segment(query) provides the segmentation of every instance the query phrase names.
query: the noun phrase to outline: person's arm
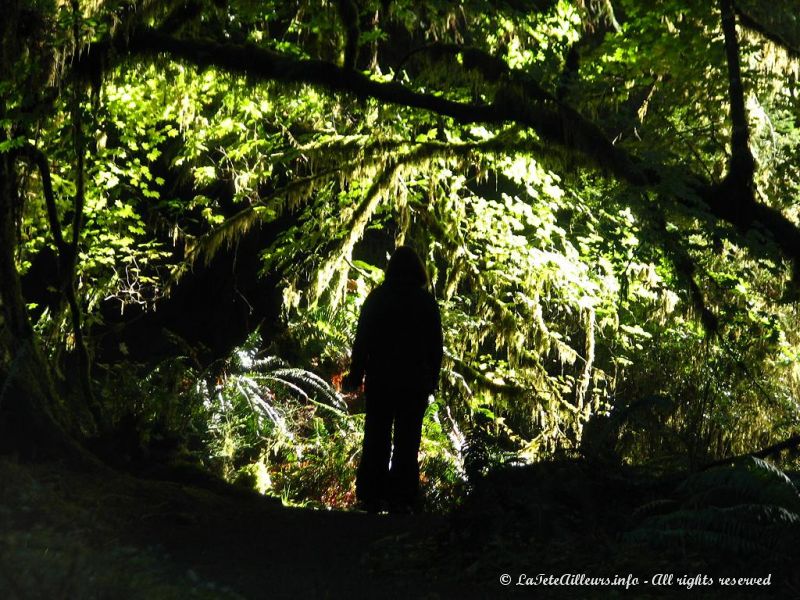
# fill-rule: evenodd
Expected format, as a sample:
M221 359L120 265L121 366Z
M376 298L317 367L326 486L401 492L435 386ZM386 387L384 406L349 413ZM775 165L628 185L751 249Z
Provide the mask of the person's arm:
M372 293L365 300L360 313L355 338L352 349L350 371L342 381L342 385L345 391L356 391L361 387L365 373L368 351L368 344L367 340L371 327L371 317Z
M431 393L435 392L439 382L439 375L443 358L443 335L440 310L438 304L433 296L431 296L431 303L432 307L431 314L431 345L429 350L430 370L431 379L429 382L429 388Z

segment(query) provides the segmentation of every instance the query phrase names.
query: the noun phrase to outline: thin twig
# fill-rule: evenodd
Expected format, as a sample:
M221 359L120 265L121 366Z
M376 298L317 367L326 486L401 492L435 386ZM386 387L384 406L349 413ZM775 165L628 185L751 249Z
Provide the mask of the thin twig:
M788 450L800 446L800 434L791 437L783 441L759 450L718 460L707 464L700 468L700 471L706 470L713 467L720 466L749 457L753 457L763 459L777 454L785 450Z

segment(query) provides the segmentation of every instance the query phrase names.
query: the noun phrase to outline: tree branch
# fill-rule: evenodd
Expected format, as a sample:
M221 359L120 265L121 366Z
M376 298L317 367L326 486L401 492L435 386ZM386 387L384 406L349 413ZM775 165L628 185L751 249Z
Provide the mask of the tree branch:
M355 69L358 60L360 31L359 30L359 11L355 0L338 0L337 4L338 12L346 33L346 40L343 65L344 68L350 70Z
M701 471L714 467L726 465L743 458L752 457L764 459L778 454L783 451L792 449L800 446L800 435L795 435L790 438L757 451L713 461L701 467Z
M733 225L743 232L753 228L768 232L785 256L800 264L800 229L778 210L755 202L732 202L731 194L739 194L741 187L729 176L721 186L711 186L701 175L661 164L646 166L635 156L612 143L597 125L546 92L526 73L512 70L505 85L499 85L493 102L486 104L473 104L451 100L440 95L418 92L396 82L377 81L359 72L343 68L326 61L294 58L251 44L239 45L192 39L178 39L153 30L146 30L133 34L128 41L117 37L115 46L119 53L155 56L165 53L176 59L182 59L201 68L213 67L263 80L314 85L332 92L347 93L361 99L369 99L428 111L451 118L460 123L513 123L533 129L543 141L551 144L556 150L568 150L586 166L597 168L637 187L656 188L667 179L677 178L683 191L673 193L677 200L686 206L696 209L698 202L705 205L712 215ZM740 242L757 252L765 250L744 235ZM95 51L103 52L102 44L95 44L89 54ZM742 146L740 129L736 146ZM746 172L741 166L734 174ZM800 283L800 267L796 271Z
M739 18L741 25L759 34L771 42L781 47L794 59L800 60L800 48L789 41L778 33L768 28L750 15L741 9L738 5L734 5L733 9Z
M491 378L467 362L458 358L450 353L446 353L446 357L454 363L454 371L458 373L458 369L464 372L458 374L468 376L485 388L497 393L504 394L514 397L522 396L527 392L526 388L516 385L498 381Z
M41 177L49 225L58 254L61 258L69 251L68 247L64 239L58 215L53 192L50 170L47 158L42 151L30 144L27 144L19 149L19 156L25 158L35 165Z
M202 68L214 67L264 80L317 85L334 92L349 93L361 99L371 98L388 103L426 110L451 118L460 123L516 123L534 129L540 137L559 147L575 150L590 165L603 169L634 185L656 185L660 179L654 171L641 168L638 160L623 150L614 146L597 125L586 119L575 110L558 102L525 73L514 71L512 84L500 87L493 102L486 104L472 104L451 100L439 95L417 92L395 82L376 81L361 73L340 67L325 61L293 58L250 44L237 45L197 40L180 40L149 29L133 36L127 48L131 53L146 55L168 54L175 58L183 59Z
M429 52L435 57L446 55L461 55L465 69L479 71L485 80L493 82L511 71L505 61L494 56L478 48L454 44L436 42L414 48L405 55L395 68L395 74L399 73L404 65L412 56L424 52Z
M180 40L151 30L139 33L130 40L128 50L135 54L152 55L166 53L175 58L183 59L202 68L214 67L264 80L317 85L334 92L345 92L362 99L372 98L389 103L427 110L451 117L460 122L499 122L501 118L490 105L469 105L449 100L442 97L413 91L397 83L375 81L361 73L352 71L322 60L297 59L250 44L237 45L199 40Z
M649 211L648 222L663 242L666 255L672 264L679 279L688 292L692 306L698 315L707 335L710 336L717 333L719 324L716 316L708 307L702 292L696 280L696 265L689 253L683 246L676 233L668 230L662 213L654 211Z
M67 243L63 236L53 192L51 175L47 158L42 151L30 144L26 144L18 150L18 156L25 158L35 165L41 177L49 225L58 254L58 275L60 286L69 307L80 367L80 379L88 406L98 425L100 421L100 412L95 402L91 387L89 369L90 361L81 327L81 315L75 288L75 259L77 255L77 238L74 229L72 243ZM73 228L80 227L77 217L73 221Z
M730 113L732 125L731 146L731 157L729 177L735 178L737 184L747 186L749 190L749 198L741 196L741 201L753 200L753 177L755 169L755 162L749 147L749 129L745 105L742 78L739 55L739 46L736 31L735 15L733 7L733 0L719 0L729 80L729 91Z

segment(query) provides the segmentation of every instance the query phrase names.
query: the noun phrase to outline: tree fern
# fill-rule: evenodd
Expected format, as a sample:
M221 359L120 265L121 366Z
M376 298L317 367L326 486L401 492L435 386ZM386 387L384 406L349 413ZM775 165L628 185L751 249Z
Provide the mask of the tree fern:
M286 361L276 356L258 356L260 337L256 331L245 344L233 354L227 365L228 374L221 388L223 395L229 390L236 392L244 399L252 410L266 417L280 428L285 429L284 420L281 416L281 409L276 406L280 403L280 396L287 396L296 400L320 404L336 411L346 411L346 404L337 391L326 381L311 371L289 366Z
M728 504L734 504L736 500L783 506L800 514L800 493L789 477L767 461L753 457L747 457L731 468L720 468L712 469L693 475L678 488L678 493L687 497L689 502L700 502L703 495L720 488L725 489L730 495L731 500Z
M312 397L319 401L342 410L346 410L346 404L340 396L332 386L313 372L298 368L283 368L272 371L268 377L274 381L279 382L298 390L302 390L308 395L305 397Z
M800 528L800 515L781 507L761 504L743 504L726 508L710 507L698 509L684 509L663 515L654 516L645 520L640 527L626 535L628 541L645 541L668 545L670 541L696 544L710 550L735 554L746 554L752 552L782 554L791 550Z
M717 468L691 475L674 490L676 498L652 501L636 510L633 515L643 519L633 530L625 534L625 540L632 542L646 542L662 547L681 549L688 547L722 553L778 558L797 557L796 539L800 533L800 495L792 481L781 471L764 460L749 457L731 466Z

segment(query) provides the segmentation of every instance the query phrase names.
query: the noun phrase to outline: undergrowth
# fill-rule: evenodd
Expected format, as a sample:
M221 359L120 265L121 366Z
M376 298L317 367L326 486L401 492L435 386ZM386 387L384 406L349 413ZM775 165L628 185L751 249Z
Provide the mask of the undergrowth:
M328 347L314 346L322 355L304 368L293 366L264 348L257 332L226 359L202 371L184 357L163 362L141 378L130 372L109 374L117 398L112 413L114 426L110 434L94 443L94 449L113 460L117 466L146 474L149 462L189 465L208 470L225 480L283 500L285 504L344 509L355 507L355 476L360 456L364 417L358 397L341 394L333 385L342 379L341 357L335 360L337 343ZM441 401L432 403L426 414L421 451L421 484L426 509L437 513L452 508L463 495L465 477L460 439L452 432L457 427Z

